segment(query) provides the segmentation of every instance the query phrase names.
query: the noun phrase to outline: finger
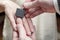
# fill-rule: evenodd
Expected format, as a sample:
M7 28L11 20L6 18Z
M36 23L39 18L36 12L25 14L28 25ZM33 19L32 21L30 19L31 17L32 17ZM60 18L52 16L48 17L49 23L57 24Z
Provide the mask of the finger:
M26 34L26 33L25 29L23 25L22 26L20 22L18 25L17 23L17 27L19 34L19 40L33 40L28 36Z
M29 9L27 14L26 15L26 16L28 19L31 15L32 14L38 10L42 8L39 7L37 8L31 8Z
M19 39L18 34L16 31L13 31L13 40L18 40Z
M24 27L26 31L26 33L29 37L31 34L31 33L27 20L25 16L23 19L23 21Z
M33 24L31 19L29 18L27 18L27 19L31 32L32 35L31 36L32 40L36 40L35 33L35 28Z
M43 13L43 11L42 10L38 10L29 16L31 17L29 18L32 18Z
M29 18L27 18L28 23L29 25L29 29L30 27L31 32L35 32L34 29L35 31L34 27L35 28L33 24L31 19Z
M8 15L8 17L12 26L13 30L17 31L15 19L13 15Z
M27 11L29 11L29 13L33 13L40 8L31 8Z
M33 39L31 40L36 40L36 37L35 32L34 32L31 37Z
M30 2L23 3L25 4L23 6L28 9L29 8L33 8L39 6L37 0Z
M31 40L31 38L30 37L26 35L26 31L24 27L21 19L19 18L17 18L17 22L20 22L18 23L17 23L17 27L19 34L19 40Z
M8 7L5 9L5 14L6 14L12 26L13 30L15 30L16 32L17 28L16 30L16 25L14 15L15 17L15 12L13 12L13 10ZM10 10L10 11L9 12L9 10ZM14 11L15 11L15 10L14 9Z
M18 25L17 23L17 27L19 34L19 40L21 40L25 39L26 33L25 28L24 30L23 24L22 26L20 22Z
M16 20L17 24L17 28L19 33L19 39L21 40L23 37L24 34L24 37L26 33L25 32L23 25L22 19L21 18L17 18ZM23 32L23 30L24 30L24 31Z

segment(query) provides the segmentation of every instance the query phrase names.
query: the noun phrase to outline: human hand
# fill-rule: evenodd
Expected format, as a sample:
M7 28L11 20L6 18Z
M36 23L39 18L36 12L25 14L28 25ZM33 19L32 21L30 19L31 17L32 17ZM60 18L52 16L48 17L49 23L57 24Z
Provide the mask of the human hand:
M13 40L36 40L35 37L35 31L34 26L33 26L30 18L28 18L24 17L23 19L19 18L17 18L17 31L13 31ZM28 29L30 28L30 32L31 31L33 30L33 34L32 32L31 36L27 35L26 32L29 31ZM25 28L24 26L26 26L26 29ZM24 30L26 30L27 28L27 31ZM27 23L27 21L28 21L28 22ZM29 28L28 27L29 25Z
M14 30L13 29L14 33L13 34L15 33L16 34L17 29L18 31L16 24L16 15L15 17L16 10L17 8L21 9L18 5L11 1L5 1L5 6L4 4L5 10L5 12L10 21L11 24ZM33 27L32 26L28 25L27 21L26 20L25 18L23 21L25 25L25 26L24 27L27 35L30 36L32 31L33 33L34 31L33 32ZM13 37L13 40L14 38L15 34ZM30 26L30 28L28 27ZM19 20L19 22L20 22L20 21ZM26 23L27 24L25 24L25 23Z
M16 22L17 24L16 19L17 18L15 14L16 12L17 7L18 8L21 9L21 7L14 3L15 2L10 1L5 3L7 3L5 6L5 10L6 14L9 19L14 30L17 31ZM30 36L32 34L30 33L34 31L32 31L31 32L28 24L25 18L23 21L25 25L24 27L26 30L26 34ZM19 20L19 22L20 22L20 21Z
M9 19L13 29L16 30L15 16L16 10L18 8L20 8L20 9L22 8L15 3L11 1L4 1L4 7L5 9L4 10L6 15Z
M27 12L27 17L31 17L31 18L36 16L44 12L50 12L51 13L56 12L53 4L53 0L35 0L33 1L24 3L23 6L24 4L25 9L28 9L29 15Z

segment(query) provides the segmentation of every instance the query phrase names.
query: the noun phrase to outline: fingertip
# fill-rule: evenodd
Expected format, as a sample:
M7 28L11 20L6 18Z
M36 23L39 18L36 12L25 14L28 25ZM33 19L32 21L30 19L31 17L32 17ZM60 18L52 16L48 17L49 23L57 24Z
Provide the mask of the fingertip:
M15 22L11 22L12 29L15 31L17 31L16 23Z
M13 25L13 30L16 31L17 31L17 29L16 25Z
M31 36L31 33L28 33L25 35L30 36Z

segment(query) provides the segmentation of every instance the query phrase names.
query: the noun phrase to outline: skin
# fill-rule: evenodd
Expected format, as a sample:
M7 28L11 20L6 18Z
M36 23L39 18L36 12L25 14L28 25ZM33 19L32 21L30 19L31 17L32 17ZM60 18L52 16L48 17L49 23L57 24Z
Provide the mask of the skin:
M29 14L26 15L26 17L31 17L32 18L36 16L45 12L53 13L56 12L53 4L53 0L35 0L33 1L24 3L23 6L24 4L25 9L28 9ZM38 4L39 4L39 5L38 6Z
M16 13L16 10L17 8L21 8L19 6L11 1L9 1L9 2L7 1L5 1L3 6L5 7L5 11L8 18L8 17L12 26L13 29L13 40L17 40L20 39L20 34L21 32L19 31L19 28L17 26L21 26L25 28L26 34L25 35L27 36L26 34L28 34L28 37L33 39L32 40L35 40L34 32L33 35L31 35L31 32L34 31L34 29L32 29L33 27L32 23L31 24L27 22L31 22L31 21L28 21L28 20L31 20L26 18L31 18L36 16L44 12L52 12L52 13L57 11L55 11L52 1L49 0L49 1L45 1L44 0L43 1L42 0L40 1L40 0L33 0L34 1L26 2L26 3L24 3L24 8L28 10L26 10L27 12L26 12L26 16L23 18L23 20L17 18L17 20L19 20L20 23L17 22L16 21L15 19L16 19L15 13ZM51 2L52 4L48 3ZM27 20L26 22L25 20ZM9 4L11 4L9 5ZM40 4L38 5L38 4ZM16 7L14 8L14 7ZM33 11L33 10L35 10ZM12 5L12 6L11 6ZM23 22L22 22L23 21ZM17 23L17 24L16 23ZM30 26L31 25L31 26ZM30 35L31 35L31 36ZM22 38L21 39L22 39Z
M31 36L27 36L26 31L25 31L26 29L24 28L24 23L22 23L27 21L23 21L23 20L27 20L27 18L25 17L23 18L23 20L21 18L17 18L16 22L17 21L17 29L18 29L17 31L13 31L13 40L19 40L20 39L20 40L37 40L35 39L35 31L34 32ZM32 23L30 22L31 20L30 20L30 17L28 21L29 21L28 23L30 23L33 26ZM26 23L27 24L27 23ZM25 26L26 26L26 25ZM35 29L34 29L35 30ZM18 33L19 33L19 34Z
M31 19L28 20L28 18L24 17L22 21L22 19L15 16L16 10L17 8L21 8L20 9L22 8L15 3L11 1L1 1L0 3L4 8L5 13L9 20L13 29L13 40L18 40L23 38L19 38L22 36L20 35L21 33L23 37L25 37L26 36L26 38L30 38L30 40L35 40L35 32L33 27L34 27L31 21ZM22 30L24 27L23 33L25 31L25 34L22 34L22 32L19 31L21 31L20 28L21 30L20 26L23 27ZM32 36L31 33L31 32L33 32ZM30 25L31 25L31 26L30 27ZM24 35L25 35L25 36L24 36Z

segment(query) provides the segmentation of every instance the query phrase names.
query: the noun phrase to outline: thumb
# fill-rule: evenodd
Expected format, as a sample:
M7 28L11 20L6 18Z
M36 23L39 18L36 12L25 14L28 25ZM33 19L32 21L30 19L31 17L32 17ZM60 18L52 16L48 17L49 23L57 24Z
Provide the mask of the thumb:
M8 15L10 16L7 15L10 22L12 26L13 30L17 31L15 19L13 15Z
M24 7L28 9L29 8L33 8L38 6L37 3L38 5L38 1L36 0L35 1L27 2L23 4Z

